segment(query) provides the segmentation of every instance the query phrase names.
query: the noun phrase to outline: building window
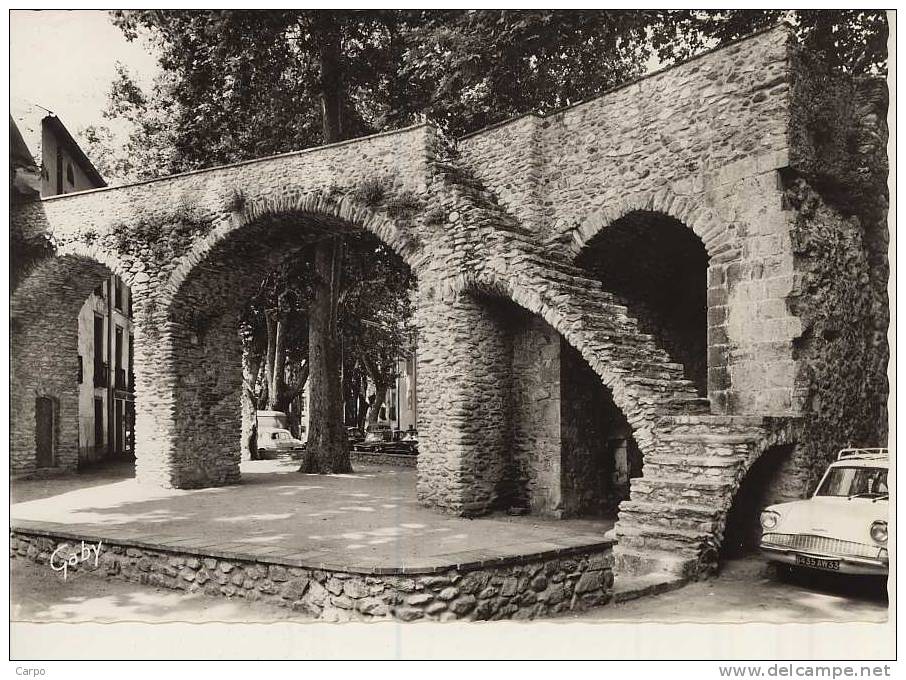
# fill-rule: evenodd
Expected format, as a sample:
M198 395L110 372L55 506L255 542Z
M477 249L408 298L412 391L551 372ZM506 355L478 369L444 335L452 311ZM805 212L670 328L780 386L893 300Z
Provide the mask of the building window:
M116 281L114 285L115 285L115 309L122 311L123 309L123 295L122 286L119 281Z
M67 163L66 170L66 174L67 180L70 185L74 185L74 173L73 168L71 163Z
M104 294L104 289L103 284L100 284L94 289L93 294L99 298L103 298Z
M80 355L78 355L78 384L82 384L83 380L83 357Z

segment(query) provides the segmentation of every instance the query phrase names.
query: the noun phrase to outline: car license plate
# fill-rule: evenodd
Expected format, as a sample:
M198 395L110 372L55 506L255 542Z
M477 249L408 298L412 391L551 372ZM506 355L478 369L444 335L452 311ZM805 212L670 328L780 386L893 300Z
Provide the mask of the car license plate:
M839 571L840 564L840 560L824 559L800 555L796 555L796 561L797 565L811 568L822 569L832 571Z

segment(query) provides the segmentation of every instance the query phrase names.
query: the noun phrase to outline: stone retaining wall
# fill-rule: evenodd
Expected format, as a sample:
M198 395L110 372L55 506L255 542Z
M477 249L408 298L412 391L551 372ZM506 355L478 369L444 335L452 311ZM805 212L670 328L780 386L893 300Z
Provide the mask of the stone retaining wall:
M353 450L350 454L351 461L354 463L358 462L366 464L370 464L387 465L405 467L417 467L418 455L395 454L376 452L362 452Z
M237 597L288 607L324 621L426 620L430 621L528 619L609 603L613 593L612 557L609 545L540 554L428 569L375 569L366 574L352 569L317 568L272 562L265 557L249 558L171 552L143 546L104 543L96 567L93 558L71 569L105 578L112 578L218 597ZM52 553L63 545L80 547L81 539L13 530L10 536L10 557L49 565Z

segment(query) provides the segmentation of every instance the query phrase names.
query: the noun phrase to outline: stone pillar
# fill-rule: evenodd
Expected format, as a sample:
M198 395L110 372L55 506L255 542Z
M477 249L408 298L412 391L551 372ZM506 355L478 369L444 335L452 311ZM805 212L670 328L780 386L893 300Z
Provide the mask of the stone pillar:
M161 333L149 338L147 327L136 331L135 367L137 388L136 449L136 475L139 482L179 488L201 488L238 483L241 445L241 348L237 332L238 321L231 313L211 319L196 315L165 324Z
M512 341L493 303L464 295L444 302L420 286L417 310L419 333L418 371L419 375L419 449L417 495L421 503L445 511L466 516L478 515L492 510L506 498L506 473L508 466L508 448L511 437L510 410Z
M563 511L561 444L561 336L538 316L532 316L516 329L513 350L513 411L512 444L514 461L513 470L517 492L515 502L528 508L532 513L560 517Z
M34 313L14 320L11 336L10 449L10 475L34 472L38 468L37 447L36 399L48 397L53 403L53 452L51 464L40 466L74 472L78 465L78 414L79 405L78 382L78 333L77 314L67 314L72 311L69 307L56 308L40 306ZM92 380L91 366L85 366L83 380Z

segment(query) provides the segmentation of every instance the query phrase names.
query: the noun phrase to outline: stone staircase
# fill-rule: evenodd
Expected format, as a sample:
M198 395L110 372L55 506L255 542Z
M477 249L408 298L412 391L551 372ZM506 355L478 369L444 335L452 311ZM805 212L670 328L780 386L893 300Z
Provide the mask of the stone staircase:
M673 361L611 292L570 262L570 250L557 242L542 243L499 205L495 196L459 167L438 162L436 167L456 205L477 233L465 241L482 248L467 257L484 263L490 293L502 285L508 295L530 311L541 315L573 344L605 382L613 385L614 399L629 421L644 455L643 477L631 480L631 498L621 503L618 521L612 532L615 539L615 599L619 601L672 589L715 570L727 512L738 485L772 429L764 417L711 415L709 400L698 395L693 383L685 377L683 365Z
M631 480L631 498L621 503L618 521L613 531L617 544L615 548L615 573L631 579L659 574L665 580L675 579L686 580L709 574L715 570L727 512L741 480L769 434L765 418L757 416L679 415L663 417L658 423L656 445L645 455L644 476Z
M613 390L614 399L635 431L638 444L645 450L653 445L654 423L659 417L674 414L703 414L709 412L708 400L699 397L693 383L685 377L683 365L672 361L651 335L642 332L638 322L616 296L605 289L600 282L569 262L567 253L554 251L539 242L534 232L526 229L498 204L496 197L466 171L450 163L436 162L435 169L444 182L445 193L469 226L470 238L463 240L482 251L465 254L466 258L483 263L489 290L497 293L502 286L517 303L542 316L575 346L591 366Z

